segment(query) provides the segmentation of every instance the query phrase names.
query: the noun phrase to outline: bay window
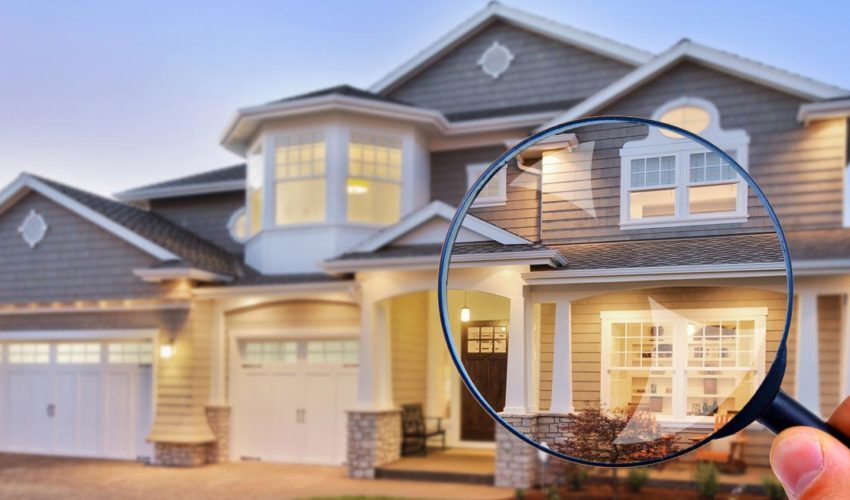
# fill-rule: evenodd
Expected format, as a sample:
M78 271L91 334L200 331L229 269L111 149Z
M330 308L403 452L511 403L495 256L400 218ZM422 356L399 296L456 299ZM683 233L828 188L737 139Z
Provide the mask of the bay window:
M681 420L711 420L714 413L739 410L751 398L763 376L767 308L726 308L682 311L607 311L602 313L602 405L607 408L632 408L653 413L662 418Z
M320 222L325 221L325 145L323 137L320 133L314 133L277 138L275 148L275 196L276 200L275 223L281 225Z
M352 132L348 147L348 177L346 185L347 199L347 222L383 225L393 224L399 220L401 207L402 157L401 141L395 139L379 137Z
M248 229L248 236L252 236L260 231L263 225L262 217L263 211L263 191L265 170L263 152L262 146L259 146L249 153L247 164L246 186Z

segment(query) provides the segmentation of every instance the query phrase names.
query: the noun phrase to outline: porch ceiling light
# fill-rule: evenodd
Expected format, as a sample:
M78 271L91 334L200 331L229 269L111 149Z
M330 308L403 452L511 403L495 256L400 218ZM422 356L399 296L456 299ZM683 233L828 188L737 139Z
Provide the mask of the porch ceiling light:
M471 317L471 313L470 309L467 304L467 291L465 291L465 296L464 305L461 309L460 311L461 315L461 322L467 322L469 321Z
M168 342L160 345L159 351L161 359L169 359L173 357L175 350L172 340Z

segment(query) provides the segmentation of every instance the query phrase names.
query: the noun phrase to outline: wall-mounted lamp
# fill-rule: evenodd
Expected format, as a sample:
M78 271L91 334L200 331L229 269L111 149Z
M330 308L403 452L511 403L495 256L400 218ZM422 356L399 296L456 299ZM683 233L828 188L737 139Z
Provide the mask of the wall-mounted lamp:
M693 337L696 331L696 328L694 324L690 323L687 326L687 336L689 337Z
M159 350L160 358L165 359L169 359L174 356L175 349L173 344L173 340L169 340L168 342L160 345Z
M461 322L467 322L470 320L471 314L470 308L467 305L467 291L465 290L464 306L462 307L460 311L461 315Z

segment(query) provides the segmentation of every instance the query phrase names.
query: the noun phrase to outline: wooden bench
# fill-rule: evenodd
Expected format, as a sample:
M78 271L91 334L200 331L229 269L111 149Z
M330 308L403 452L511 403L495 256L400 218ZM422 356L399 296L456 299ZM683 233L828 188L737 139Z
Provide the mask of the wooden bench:
M442 449L445 450L445 431L442 427L442 419L438 417L425 417L423 413L422 405L418 403L402 405L402 438L401 452L402 456L417 455L427 456L427 441L431 438L439 436L442 440ZM430 427L426 424L426 420L431 420L436 421L436 427Z

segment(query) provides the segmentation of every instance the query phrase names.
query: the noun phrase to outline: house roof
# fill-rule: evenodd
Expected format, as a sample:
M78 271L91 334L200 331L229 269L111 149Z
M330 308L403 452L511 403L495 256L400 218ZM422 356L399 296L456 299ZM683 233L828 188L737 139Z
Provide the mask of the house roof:
M775 232L749 234L650 240L646 239L637 240L563 245L548 245L561 251L568 260L567 269L604 269L723 264L737 264L782 262L783 256Z
M81 216L134 246L159 259L160 266L194 268L216 274L231 276L238 274L238 262L233 255L194 234L151 212L72 187L56 181L24 173L0 194L0 206L10 206L27 190L37 192Z
M645 63L652 57L650 53L619 42L507 6L492 0L486 7L433 43L371 86L369 90L376 93L386 93L429 66L443 55L494 21L501 20L547 37L585 49L628 64L637 65Z
M116 199L129 202L190 195L243 190L245 185L246 171L246 165L243 163L190 175L126 190L115 194Z
M593 114L639 87L683 60L692 60L717 70L807 99L815 100L830 99L850 95L850 91L733 54L697 43L687 39L683 39L664 52L612 83L595 94L580 102L538 129L542 130L558 124Z
M274 104L324 96L331 95L339 95L364 99L368 99L405 105L412 105L406 102L352 86L347 84L344 84L313 91L272 101L267 104Z

